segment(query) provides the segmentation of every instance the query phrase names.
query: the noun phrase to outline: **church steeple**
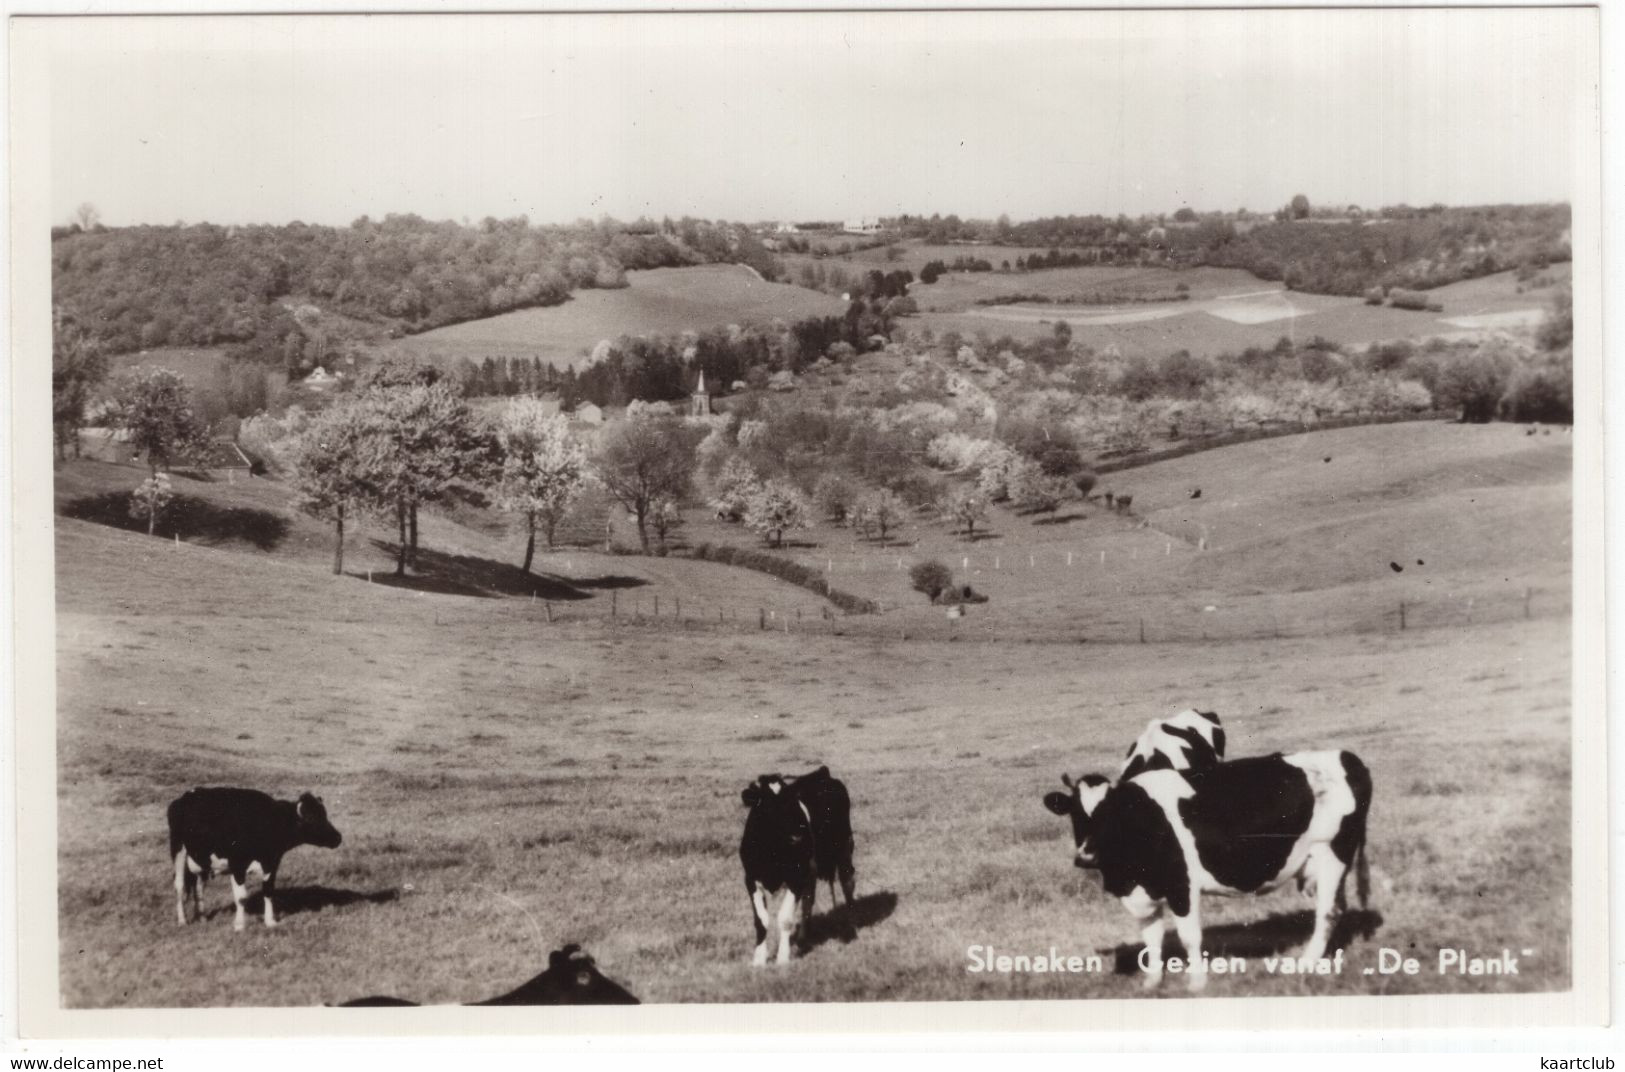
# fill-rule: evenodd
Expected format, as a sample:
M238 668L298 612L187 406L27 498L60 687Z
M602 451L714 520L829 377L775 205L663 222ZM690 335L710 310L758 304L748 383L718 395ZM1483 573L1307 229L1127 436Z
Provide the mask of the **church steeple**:
M710 398L705 385L704 373L703 368L700 373L697 385L691 398L690 415L696 417L706 417L712 414Z

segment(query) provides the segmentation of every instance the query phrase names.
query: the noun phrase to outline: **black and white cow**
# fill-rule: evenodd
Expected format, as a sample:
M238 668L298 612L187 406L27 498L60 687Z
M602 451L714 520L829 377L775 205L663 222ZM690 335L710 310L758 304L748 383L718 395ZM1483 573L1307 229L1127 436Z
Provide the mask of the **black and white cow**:
M1100 775L1061 779L1069 792L1050 792L1043 800L1049 810L1072 820L1077 867L1100 870L1105 886L1142 925L1142 936L1148 951L1146 987L1156 987L1161 981L1165 907L1170 913L1192 969L1187 981L1193 991L1205 986L1200 895L1262 893L1293 879L1315 898L1315 926L1302 957L1315 962L1325 955L1334 909L1343 906L1343 883L1351 865L1356 865L1357 894L1364 908L1370 886L1365 859L1366 825L1373 785L1365 764L1350 751L1322 751L1249 758L1189 771L1152 770L1117 785Z
M339 846L343 838L330 822L321 799L306 792L296 801L281 801L256 790L224 788L193 788L168 805L169 851L174 866L178 921L187 924L186 900L191 899L195 915L201 913L199 888L216 870L229 873L236 910L233 929L243 930L246 922L247 879L252 871L263 875L264 924L269 927L276 926L273 905L276 875L283 855L304 843L332 849Z
M1169 718L1152 720L1128 751L1119 776L1119 781L1125 781L1147 770L1201 770L1215 765L1223 758L1226 740L1224 731L1216 713L1186 709Z
M854 845L850 819L850 797L844 784L823 767L796 779L764 774L742 791L742 800L749 808L740 848L746 887L751 899L756 943L753 962L757 967L767 963L769 928L776 918L778 930L777 964L789 962L791 940L813 912L817 880L830 883L832 905L837 877L847 904L852 902L855 888ZM769 909L772 896L782 897L775 914Z
M630 992L601 973L592 958L573 943L550 953L548 969L511 991L484 1001L468 1003L477 1006L623 1005L641 1003ZM342 1007L390 1007L415 1006L419 1003L393 997L375 996L344 1002Z

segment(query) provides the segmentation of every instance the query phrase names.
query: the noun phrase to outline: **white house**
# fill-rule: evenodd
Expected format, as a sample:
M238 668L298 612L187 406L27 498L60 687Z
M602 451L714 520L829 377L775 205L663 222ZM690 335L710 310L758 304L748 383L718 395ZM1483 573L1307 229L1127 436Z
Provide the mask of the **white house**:
M855 220L848 220L843 223L843 231L847 233L870 235L879 233L881 229L880 222L876 219L862 217Z

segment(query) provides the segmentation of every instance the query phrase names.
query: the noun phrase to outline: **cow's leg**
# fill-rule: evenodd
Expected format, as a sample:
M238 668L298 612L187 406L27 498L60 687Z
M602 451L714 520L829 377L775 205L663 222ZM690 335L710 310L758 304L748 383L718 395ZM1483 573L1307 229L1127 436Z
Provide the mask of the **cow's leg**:
M751 897L756 945L753 958L753 965L759 967L766 964L768 951L767 942L768 927L770 922L766 892L760 883L754 883L751 889Z
M852 859L850 846L842 857L838 867L838 875L846 904L850 905L853 901L855 890L855 869ZM832 906L834 902L834 895L832 890L831 898Z
M277 926L273 906L273 895L275 891L275 870L266 872L262 885L262 896L264 903L264 926L269 927Z
M778 936L778 945L776 964L782 966L789 962L791 955L791 938L797 926L802 900L793 889L787 885L780 902L777 914Z
M175 884L178 922L182 925L188 924L186 901L189 894L195 897L194 880L187 866L187 853L183 846L177 853L175 859Z
M1313 961L1324 957L1330 936L1331 925L1346 867L1336 856L1329 845L1322 844L1312 848L1306 867L1312 875L1316 890L1315 923L1313 932L1303 951L1303 957Z
M233 923L233 929L240 932L246 928L246 904L248 893L246 882L246 873L233 868L230 872L231 887L235 908L235 915Z
M1146 990L1156 989L1161 983L1163 975L1163 965L1162 960L1164 932L1163 907L1161 902L1150 899L1143 890L1137 888L1131 895L1121 899L1124 906L1141 925L1141 938L1148 955L1142 986Z
M1174 919L1175 927L1186 954L1187 987L1190 992L1198 992L1205 988L1207 981L1207 966L1202 956L1202 929L1199 898L1193 890L1188 913L1182 916L1176 915Z

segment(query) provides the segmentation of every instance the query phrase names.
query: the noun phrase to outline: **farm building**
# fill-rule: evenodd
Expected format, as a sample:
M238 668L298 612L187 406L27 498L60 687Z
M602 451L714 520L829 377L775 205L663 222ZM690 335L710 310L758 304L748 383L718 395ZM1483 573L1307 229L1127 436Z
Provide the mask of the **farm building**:
M870 235L879 233L881 229L880 222L876 219L871 219L867 217L862 217L855 220L848 220L843 223L843 231L847 233Z
M231 440L217 439L210 442L207 449L192 459L183 467L188 471L212 478L234 480L239 477L251 477L256 469L254 462Z
M344 373L329 374L323 366L318 366L302 381L302 385L312 390L323 391L336 386L344 377Z

